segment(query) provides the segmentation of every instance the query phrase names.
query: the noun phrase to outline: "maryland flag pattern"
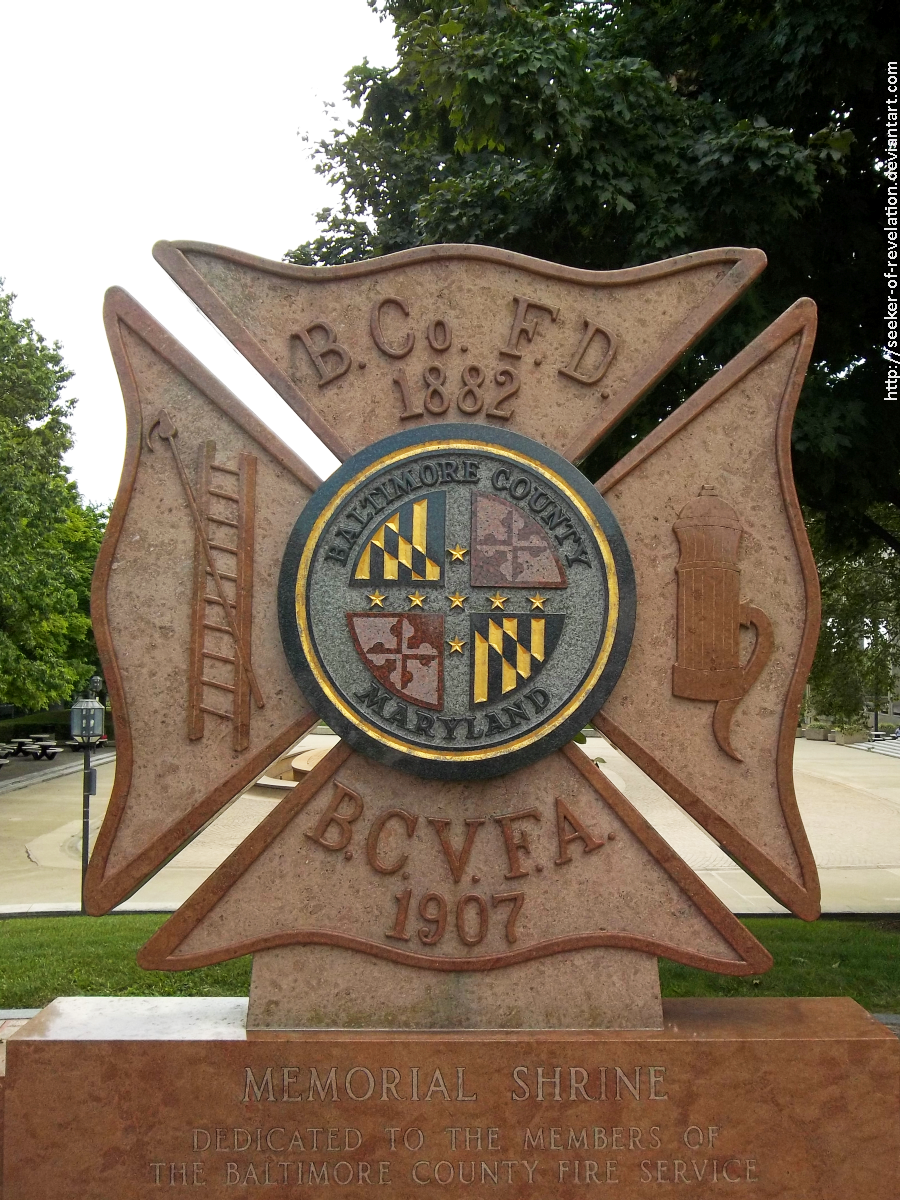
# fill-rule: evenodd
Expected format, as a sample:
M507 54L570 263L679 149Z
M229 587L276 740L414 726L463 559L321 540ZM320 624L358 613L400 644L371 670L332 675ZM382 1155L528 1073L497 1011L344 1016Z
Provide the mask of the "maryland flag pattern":
M470 617L472 653L472 700L474 704L495 702L535 678L549 659L559 641L565 619L564 615L547 615L537 616L512 614L494 617L488 614L475 614Z
M406 501L382 524L364 547L355 565L352 578L353 584L365 586L383 583L422 583L440 586L443 581L443 566L445 555L445 493L435 492L416 500Z

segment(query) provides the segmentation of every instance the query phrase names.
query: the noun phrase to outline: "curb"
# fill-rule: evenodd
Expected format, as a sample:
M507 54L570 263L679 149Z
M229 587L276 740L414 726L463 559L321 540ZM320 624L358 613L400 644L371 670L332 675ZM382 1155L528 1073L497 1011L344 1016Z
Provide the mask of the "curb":
M44 904L36 903L22 907L15 905L0 905L0 920L39 917L64 917L81 915L81 902L56 902ZM169 914L174 912L182 905L178 902L166 902L146 903L125 901L106 915L151 914Z
M35 784L73 773L83 771L83 762L69 763L63 766L54 767L9 781L5 783L0 783L0 794L14 791ZM98 766L114 760L117 754L113 751L108 753L92 756L92 766Z

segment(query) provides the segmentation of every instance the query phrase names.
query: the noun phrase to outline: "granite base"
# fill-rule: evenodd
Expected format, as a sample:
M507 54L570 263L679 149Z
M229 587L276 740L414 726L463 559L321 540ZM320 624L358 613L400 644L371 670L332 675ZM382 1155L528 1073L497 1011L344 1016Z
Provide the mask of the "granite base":
M246 1031L246 1000L72 998L55 1001L9 1039L4 1094L3 1200L141 1200L193 1188L209 1200L239 1196L456 1197L543 1200L609 1194L618 1197L749 1195L757 1200L895 1200L900 1191L900 1041L852 1001L843 999L676 1000L664 1002L665 1028L659 1031L492 1031L458 1032Z
M372 958L360 970L360 954L339 947L291 945L254 953L247 1025L253 1029L310 1029L314 1028L435 1030L446 1029L663 1029L663 1018L657 957L633 950L598 947L558 954L489 972L433 972Z

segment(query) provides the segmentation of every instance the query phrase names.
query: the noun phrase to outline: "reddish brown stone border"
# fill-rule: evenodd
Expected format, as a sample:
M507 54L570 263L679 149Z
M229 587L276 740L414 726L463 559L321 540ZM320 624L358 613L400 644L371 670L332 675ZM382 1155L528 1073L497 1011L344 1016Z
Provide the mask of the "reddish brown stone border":
M208 371L139 304L123 288L111 288L105 296L104 317L109 343L123 394L127 423L126 449L121 480L93 576L91 605L92 621L100 659L114 714L117 746L116 776L111 799L89 864L85 888L86 909L93 915L102 915L135 891L262 771L317 721L317 715L309 710L211 790L184 816L161 833L137 856L111 876L105 876L108 860L127 801L132 779L134 756L128 707L112 639L107 608L107 586L136 478L143 442L142 412L137 385L122 337L121 326L126 326L236 423L312 492L321 482L311 469Z
M572 462L584 458L601 438L740 297L766 266L766 255L758 249L728 247L697 252L654 263L615 271L593 271L556 264L510 251L485 246L446 244L419 247L360 262L330 267L307 267L273 261L225 247L195 241L159 242L153 248L154 258L340 460L348 458L351 450L302 394L288 374L278 366L191 263L188 256L191 252L221 259L287 279L317 283L382 274L416 263L454 259L488 262L524 270L538 276L597 287L637 283L678 274L700 266L719 263L731 268L611 403L609 413L586 424L563 451Z
M811 299L800 299L631 451L595 484L601 494L608 492L640 464L792 338L798 338L798 346L779 409L776 430L776 457L784 507L792 532L806 591L806 618L798 654L784 706L776 759L776 777L781 808L803 880L802 887L776 865L752 842L742 836L625 731L601 711L593 720L593 725L662 788L779 900L804 920L815 920L820 914L820 888L816 865L801 819L794 790L792 767L796 724L806 680L813 661L820 625L820 595L816 568L793 481L790 441L792 421L815 340L816 306Z
M328 945L357 951L408 966L441 971L483 971L510 966L564 952L602 946L641 951L722 974L745 975L764 972L772 966L772 958L597 767L574 744L560 750L621 819L741 958L736 961L693 952L639 935L602 931L547 940L522 949L492 956L432 958L424 954L397 949L367 939L331 931L297 929L238 942L215 951L178 955L177 949L257 859L349 757L351 748L341 741L221 865L138 953L138 964L146 969L179 970L206 966L263 950L291 944Z

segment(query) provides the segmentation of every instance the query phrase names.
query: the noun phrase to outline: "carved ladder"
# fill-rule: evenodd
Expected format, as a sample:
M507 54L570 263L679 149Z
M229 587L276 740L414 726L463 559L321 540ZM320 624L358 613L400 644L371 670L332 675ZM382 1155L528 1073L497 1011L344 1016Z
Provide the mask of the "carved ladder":
M246 662L250 662L252 615L256 456L240 453L235 467L216 462L216 444L212 440L200 445L195 499L204 530L195 537L194 572L188 722L190 740L203 738L206 715L231 722L233 750L242 751L249 745L251 692L229 624L222 611L223 600L216 594L202 541L204 537L223 585Z

